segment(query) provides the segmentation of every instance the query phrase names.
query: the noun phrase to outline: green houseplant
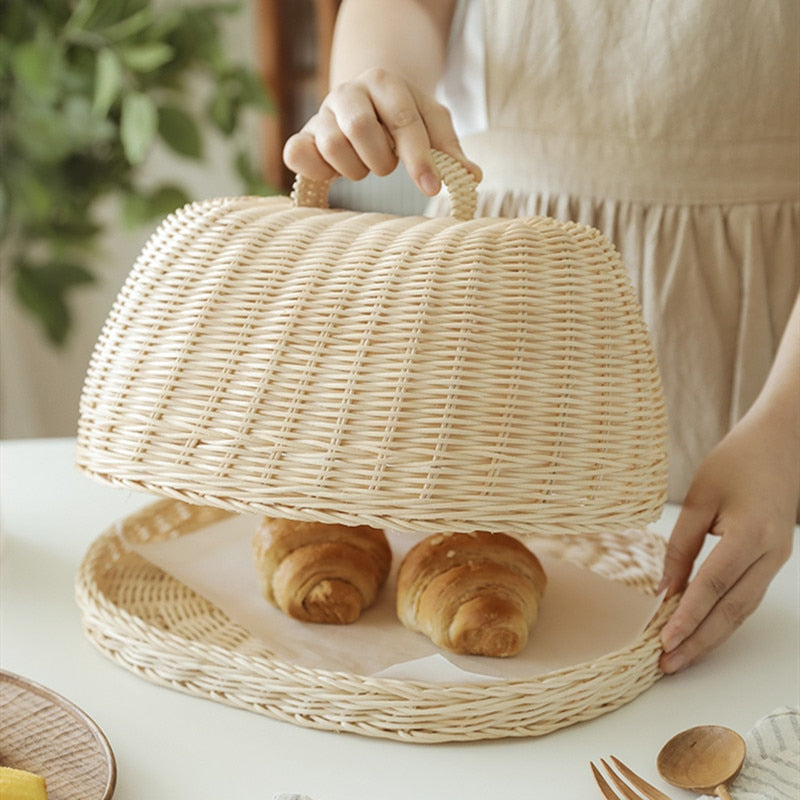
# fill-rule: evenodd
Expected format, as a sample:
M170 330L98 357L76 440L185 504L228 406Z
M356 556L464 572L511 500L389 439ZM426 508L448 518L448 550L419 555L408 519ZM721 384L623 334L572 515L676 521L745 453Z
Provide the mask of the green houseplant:
M71 327L69 291L95 280L91 254L104 227L97 210L106 197L116 198L125 224L134 227L166 214L189 200L185 189L169 180L144 188L140 167L157 139L185 159L204 159L204 125L231 138L244 108L269 111L269 102L257 74L231 60L219 32L222 16L238 8L237 4L181 4L140 0L4 0L0 22L0 278L9 283L23 307L34 316L51 342L63 343ZM231 154L246 192L268 192L245 151L231 143Z

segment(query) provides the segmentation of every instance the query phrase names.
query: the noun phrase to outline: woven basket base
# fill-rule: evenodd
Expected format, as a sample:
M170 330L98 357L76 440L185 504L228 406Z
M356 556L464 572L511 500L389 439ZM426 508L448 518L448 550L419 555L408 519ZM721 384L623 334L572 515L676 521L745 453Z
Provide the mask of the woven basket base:
M375 678L297 666L277 660L262 641L256 639L207 600L130 550L127 541L144 542L187 534L227 516L229 512L168 500L155 503L99 536L87 552L77 578L77 598L87 636L108 658L154 683L307 727L412 742L438 742L536 736L607 713L633 700L659 678L660 630L677 602L677 597L662 606L634 644L585 664L523 680L484 685L444 685ZM638 531L637 536L608 535L589 542L579 536L534 542L534 548L651 593L659 578L665 542L655 533Z

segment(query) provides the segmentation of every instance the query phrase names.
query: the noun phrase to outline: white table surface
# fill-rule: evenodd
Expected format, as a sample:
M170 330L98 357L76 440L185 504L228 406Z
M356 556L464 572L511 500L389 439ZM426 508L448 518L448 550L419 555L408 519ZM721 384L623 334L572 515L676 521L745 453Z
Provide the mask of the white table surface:
M298 792L317 800L420 798L471 800L505 797L584 799L599 796L587 767L589 760L614 753L677 799L692 795L669 788L657 775L654 758L661 745L675 732L702 722L728 725L744 733L760 718L781 705L800 705L800 602L797 537L792 558L775 580L760 607L728 641L700 663L681 674L664 678L632 702L617 711L542 737L457 744L408 744L308 729L156 686L112 663L85 638L74 596L75 573L90 543L113 522L154 499L95 483L74 469L74 440L9 441L0 444L0 506L2 525L0 628L0 665L60 693L85 710L106 733L116 757L118 772L115 800L270 798L280 792ZM667 534L676 511L669 507L656 529Z

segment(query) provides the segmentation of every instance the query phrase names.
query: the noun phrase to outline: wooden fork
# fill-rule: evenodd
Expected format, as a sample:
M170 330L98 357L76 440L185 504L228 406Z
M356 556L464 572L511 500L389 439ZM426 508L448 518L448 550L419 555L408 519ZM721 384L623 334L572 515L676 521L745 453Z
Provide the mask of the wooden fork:
M593 762L590 765L596 782L606 800L671 800L668 796L647 782L614 756L609 756L617 771L602 758L600 762L616 787L619 793L613 789ZM626 783L620 775L624 776ZM635 787L636 791L630 787Z

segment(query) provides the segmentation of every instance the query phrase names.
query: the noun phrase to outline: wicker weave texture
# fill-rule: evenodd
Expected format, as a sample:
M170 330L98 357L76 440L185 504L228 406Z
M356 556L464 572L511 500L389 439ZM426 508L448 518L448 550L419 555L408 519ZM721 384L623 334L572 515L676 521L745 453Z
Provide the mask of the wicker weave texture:
M48 796L54 800L109 800L113 794L116 782L116 762L105 735L85 713L61 696L20 676L0 671L0 719L3 725L0 740L0 764L32 772L45 778Z
M633 700L661 677L659 632L678 598L664 604L639 638L628 647L593 661L526 680L481 684L445 685L376 678L302 667L276 660L267 645L230 620L218 608L130 550L129 541L143 542L187 534L224 516L225 512L165 499L144 509L98 537L87 553L78 576L77 597L87 635L102 652L121 666L152 682L302 726L410 742L436 742L538 736L581 721L593 719ZM610 534L600 537L548 537L536 543L537 551L560 557L651 593L659 579L664 547L663 538L645 531L638 536Z
M308 519L432 531L485 529L527 533L577 533L640 526L658 518L664 499L666 468L663 396L651 344L619 255L597 230L544 218L506 220L405 217L297 207L287 198L243 197L196 203L170 215L145 247L110 314L92 358L81 402L78 463L97 478L201 504Z

